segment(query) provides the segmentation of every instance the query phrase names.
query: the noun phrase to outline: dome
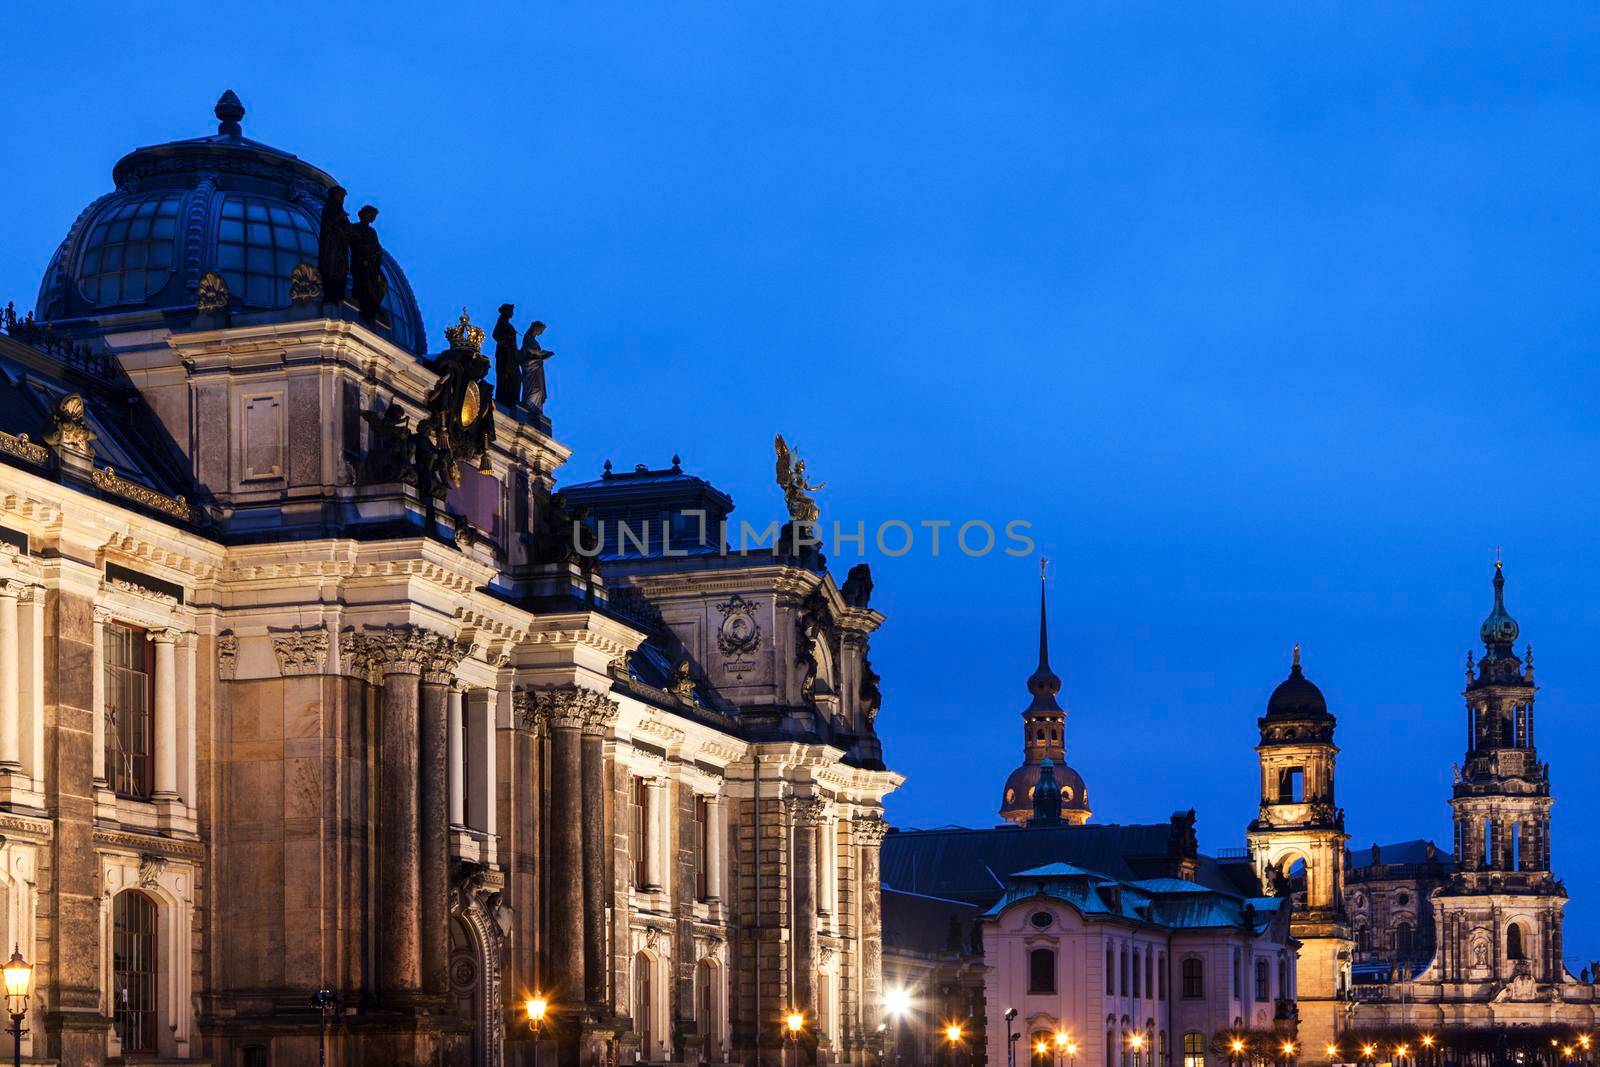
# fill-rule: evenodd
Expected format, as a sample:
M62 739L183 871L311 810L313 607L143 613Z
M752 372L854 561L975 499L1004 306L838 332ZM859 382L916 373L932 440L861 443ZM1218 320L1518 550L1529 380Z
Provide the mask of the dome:
M41 284L34 317L45 321L102 320L136 313L193 311L201 277L213 270L227 282L234 312L266 312L290 307L290 275L301 260L315 264L322 203L336 183L326 172L288 153L243 137L240 123L245 110L230 90L216 103L217 134L134 150L113 167L114 189L82 211L53 256ZM422 318L406 278L387 252L383 262L389 290L383 305L393 341L415 353L426 352Z
M1303 675L1300 660L1299 645L1294 648L1294 656L1290 674L1274 691L1268 701L1267 716L1276 718L1293 717L1298 718L1319 717L1328 715L1326 702L1319 688Z
M1040 764L1026 764L1013 771L1004 783L1000 816L1009 821L1024 822L1033 815L1032 793L1041 776L1042 768ZM1084 781L1078 773L1064 763L1053 763L1053 776L1060 791L1062 816L1066 821L1079 822L1085 821L1090 813ZM1072 817L1074 812L1081 814L1076 818Z
M1493 579L1494 595L1494 607L1480 626L1480 636L1486 647L1493 651L1509 651L1521 631L1519 625L1507 612L1504 605L1504 580L1502 564L1497 560Z

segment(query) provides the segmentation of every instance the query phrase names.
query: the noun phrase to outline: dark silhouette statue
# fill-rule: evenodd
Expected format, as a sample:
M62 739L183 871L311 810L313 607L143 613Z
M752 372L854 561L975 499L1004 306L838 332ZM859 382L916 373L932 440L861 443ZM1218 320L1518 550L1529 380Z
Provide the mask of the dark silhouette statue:
M522 380L522 405L541 412L548 395L544 365L555 353L542 347L538 339L546 327L542 321L534 321L523 336L521 357L524 365Z
M346 189L335 185L329 192L323 208L318 241L318 270L321 276L324 301L339 304L345 299L349 269L351 226L345 208Z
M379 213L373 205L365 205L359 210L357 223L351 229L349 235L350 270L354 298L361 318L369 324L375 323L383 301L387 293L387 285L382 268L383 257L382 248L372 223Z
M522 385L525 362L518 344L518 334L510 319L515 311L514 305L504 304L499 307L499 317L492 331L495 348L494 357L496 381L495 401L508 408L514 408L521 403Z

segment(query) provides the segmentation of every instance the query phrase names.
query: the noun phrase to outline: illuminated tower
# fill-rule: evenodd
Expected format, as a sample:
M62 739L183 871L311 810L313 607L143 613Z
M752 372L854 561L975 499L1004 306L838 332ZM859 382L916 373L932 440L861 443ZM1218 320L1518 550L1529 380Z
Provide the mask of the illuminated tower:
M1303 675L1297 644L1290 673L1269 698L1266 715L1258 720L1261 800L1258 817L1249 827L1247 838L1252 861L1265 892L1271 895L1293 893L1291 932L1300 943L1296 970L1301 1042L1307 1062L1327 1062L1326 1048L1336 1042L1351 965L1350 931L1343 903L1345 833L1343 811L1335 805L1336 718L1328 712L1321 690Z
M1041 767L1047 763L1053 767L1055 781L1060 791L1060 820L1071 825L1081 825L1089 820L1091 813L1083 780L1065 761L1065 733L1066 713L1056 700L1062 684L1048 663L1048 637L1044 585L1044 564L1041 560L1039 644L1038 666L1026 682L1032 701L1022 713L1024 732L1024 763L1007 777L999 812L1003 819L1021 825L1027 824L1034 815L1033 792L1041 777Z
M1493 579L1494 607L1479 629L1484 651L1475 668L1469 652L1466 683L1467 749L1464 763L1456 771L1452 800L1458 873L1436 899L1438 957L1434 965L1446 984L1490 981L1514 984L1515 1000L1546 994L1552 985L1563 981L1561 924L1567 894L1551 873L1549 825L1552 802L1547 765L1540 762L1535 745L1535 683L1530 647L1525 663L1513 651L1520 627L1505 609L1503 567L1497 561Z

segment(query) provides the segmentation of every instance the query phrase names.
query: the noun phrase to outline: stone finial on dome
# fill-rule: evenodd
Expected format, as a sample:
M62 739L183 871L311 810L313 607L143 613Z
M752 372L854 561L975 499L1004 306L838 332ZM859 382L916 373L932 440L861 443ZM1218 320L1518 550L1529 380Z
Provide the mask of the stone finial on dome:
M219 98L214 108L214 113L219 121L218 133L222 135L236 137L242 134L241 121L247 112L239 98L233 90L227 89Z

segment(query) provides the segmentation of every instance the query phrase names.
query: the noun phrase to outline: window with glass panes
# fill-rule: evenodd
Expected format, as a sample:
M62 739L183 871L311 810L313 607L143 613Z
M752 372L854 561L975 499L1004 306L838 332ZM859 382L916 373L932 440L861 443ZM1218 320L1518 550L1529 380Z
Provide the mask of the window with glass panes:
M651 829L648 825L648 812L649 808L648 791L650 786L647 780L641 777L634 777L635 818L634 835L634 885L642 888L647 885L648 871L647 854L652 842Z
M1263 1002L1271 998L1269 987L1270 977L1269 962L1263 958L1258 958L1255 962L1255 1000Z
M290 277L300 261L317 262L317 234L309 215L273 200L231 193L222 199L218 231L217 268L227 284L231 295L251 305L263 307L288 306Z
M127 201L102 215L89 230L78 274L78 285L85 300L100 307L142 301L166 286L174 263L176 244L176 226L182 194L171 193Z
M703 901L707 899L709 892L709 854L710 813L709 800L703 796L696 796L694 806L695 811L696 845L696 898Z
M1201 959L1194 957L1183 959L1181 966L1181 996L1186 999L1199 999L1204 997L1204 965Z
M121 796L148 800L153 791L154 721L154 676L153 649L144 629L113 622L107 624L104 631L106 726L106 770L113 791Z
M116 895L113 906L113 954L112 1011L115 1028L123 1053L156 1051L157 909L153 899L136 890L129 890Z
M1205 1061L1205 1039L1203 1034L1196 1032L1188 1032L1183 1035L1183 1067L1204 1067Z

